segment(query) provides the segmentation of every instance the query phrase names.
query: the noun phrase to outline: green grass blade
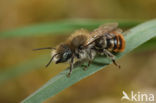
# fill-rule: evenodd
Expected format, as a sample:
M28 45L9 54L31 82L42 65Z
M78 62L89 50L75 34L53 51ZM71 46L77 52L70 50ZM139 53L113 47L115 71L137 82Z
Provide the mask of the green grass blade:
M22 103L38 103L42 102L47 99L55 95L60 92L64 89L83 79L88 76L89 76L94 73L105 67L108 62L109 65L110 61L106 58L96 58L94 63L90 65L90 66L87 71L83 71L81 67L78 67L74 68L73 72L70 78L67 78L66 75L68 71L69 70L66 70L62 72L55 77L50 80L42 87L34 93L24 100L23 99ZM123 56L131 51L142 44L146 42L155 36L156 36L156 20L151 20L153 21L146 22L131 29L129 31L125 36L126 44L126 48L124 52L117 55L116 54L117 58L119 58ZM98 62L98 66L97 64Z
M82 19L78 19L76 20L64 20L55 22L47 23L43 23L30 26L26 27L18 28L13 30L0 32L0 38L14 37L18 37L35 36L43 35L54 34L52 35L61 34L66 32L70 32L76 29L83 28L93 29L94 28L100 25L101 24L108 22L118 22L120 23L120 27L123 27L128 28L136 25L144 21L140 21L136 20L138 21L126 20L94 20Z
M149 51L156 50L156 38L154 38L145 43L135 50L137 52Z

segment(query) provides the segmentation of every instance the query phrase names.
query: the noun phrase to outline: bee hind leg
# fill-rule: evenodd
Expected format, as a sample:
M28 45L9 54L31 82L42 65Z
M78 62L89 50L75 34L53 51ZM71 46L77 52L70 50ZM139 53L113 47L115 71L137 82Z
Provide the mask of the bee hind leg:
M121 68L121 66L115 61L115 57L112 53L105 49L103 50L105 55L109 57L112 61L114 65L115 65L119 68Z

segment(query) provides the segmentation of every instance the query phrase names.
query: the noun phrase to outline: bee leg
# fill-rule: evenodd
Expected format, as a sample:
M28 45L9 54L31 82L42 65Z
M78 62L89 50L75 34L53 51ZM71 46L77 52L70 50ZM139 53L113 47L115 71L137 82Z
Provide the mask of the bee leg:
M87 66L83 66L85 67L82 69L86 71L90 65L92 61L92 57L91 50L88 51L89 60Z
M83 70L86 71L90 65L92 61L90 60L89 59L87 66L85 65L82 66L84 67Z
M72 57L71 60L70 64L69 73L68 72L67 77L71 77L69 76L71 75L74 63L74 57Z
M92 59L92 57L91 50L88 51L90 52L88 52L90 60Z
M117 62L116 64L115 57L112 53L105 49L104 48L104 52L106 56L110 57L114 65L116 65L119 69L120 67L120 66Z
M87 70L87 66L83 64L81 66L83 70Z

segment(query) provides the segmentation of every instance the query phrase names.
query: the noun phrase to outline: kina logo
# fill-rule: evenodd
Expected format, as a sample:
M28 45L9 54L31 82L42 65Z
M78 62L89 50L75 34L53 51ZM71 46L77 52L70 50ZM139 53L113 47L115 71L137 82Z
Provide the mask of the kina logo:
M136 93L133 91L132 90L129 96L124 90L122 93L123 95L121 99L121 101L125 100L130 101L143 102L151 102L149 103L153 102L154 103L154 94L150 93L146 93L136 92Z

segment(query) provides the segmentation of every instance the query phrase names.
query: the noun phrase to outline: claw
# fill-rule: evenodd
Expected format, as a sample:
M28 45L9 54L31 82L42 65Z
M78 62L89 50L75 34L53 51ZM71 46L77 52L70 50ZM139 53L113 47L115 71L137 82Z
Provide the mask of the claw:
M70 72L66 75L69 79L71 75L71 72Z
M120 70L121 67L118 63L117 64L115 60L112 60L114 65L116 65Z

